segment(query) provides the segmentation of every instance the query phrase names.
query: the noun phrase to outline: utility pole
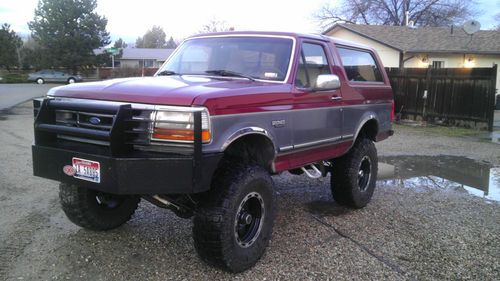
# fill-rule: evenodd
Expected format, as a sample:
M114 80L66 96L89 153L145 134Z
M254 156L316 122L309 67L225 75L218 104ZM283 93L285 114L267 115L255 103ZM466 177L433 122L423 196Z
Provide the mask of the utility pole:
M409 22L409 11L407 11L407 1L409 0L403 0L403 9L404 21L404 25L407 26L408 26Z

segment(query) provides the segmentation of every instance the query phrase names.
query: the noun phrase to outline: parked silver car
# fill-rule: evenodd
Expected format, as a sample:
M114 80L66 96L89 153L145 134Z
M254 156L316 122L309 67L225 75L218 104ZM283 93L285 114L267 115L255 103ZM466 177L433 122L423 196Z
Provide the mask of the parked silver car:
M38 84L43 84L46 82L61 82L71 84L77 82L81 82L83 78L79 75L73 75L65 73L65 72L53 70L40 70L42 71L35 72L28 75L28 81L33 81L37 83Z

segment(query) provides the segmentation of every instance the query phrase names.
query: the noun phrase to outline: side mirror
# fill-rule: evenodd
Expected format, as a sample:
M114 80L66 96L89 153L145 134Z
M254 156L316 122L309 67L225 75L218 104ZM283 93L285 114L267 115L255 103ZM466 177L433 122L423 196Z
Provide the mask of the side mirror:
M340 88L341 86L340 80L338 76L333 74L320 74L322 75L318 75L315 86L314 85L314 90L317 91L335 90Z

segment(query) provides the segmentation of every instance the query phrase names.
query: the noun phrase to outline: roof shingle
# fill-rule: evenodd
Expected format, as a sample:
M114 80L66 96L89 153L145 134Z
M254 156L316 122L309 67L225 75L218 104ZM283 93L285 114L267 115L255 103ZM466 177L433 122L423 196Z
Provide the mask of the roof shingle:
M358 34L399 50L405 52L439 52L462 53L469 53L500 54L500 31L490 30L480 30L472 36L465 33L462 28L458 26L450 27L422 27L414 28L402 26L365 25L347 24L336 24L322 34L326 35L337 28L344 28Z

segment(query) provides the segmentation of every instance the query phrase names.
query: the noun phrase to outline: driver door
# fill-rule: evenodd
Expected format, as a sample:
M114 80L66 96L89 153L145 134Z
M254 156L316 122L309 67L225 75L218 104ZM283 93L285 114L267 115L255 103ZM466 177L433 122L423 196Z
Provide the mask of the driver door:
M319 91L314 90L317 78L322 74L332 74L332 59L327 45L322 42L313 42L307 41L302 43L300 57L295 81L296 93L294 94L293 117L294 130L293 135L293 141L294 149L302 149L313 148L321 145L333 143L341 139L341 129L342 114L340 105L342 97L340 89L333 90Z

